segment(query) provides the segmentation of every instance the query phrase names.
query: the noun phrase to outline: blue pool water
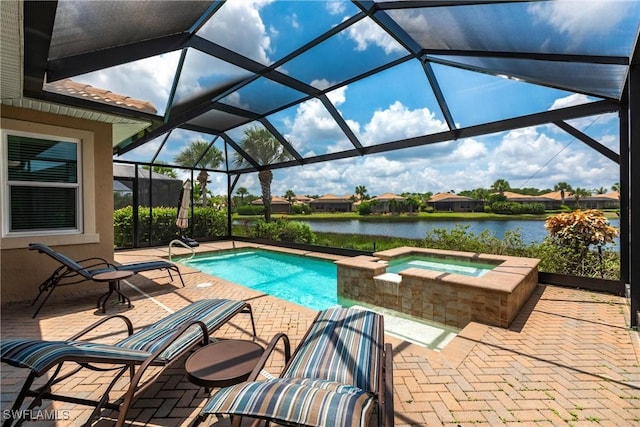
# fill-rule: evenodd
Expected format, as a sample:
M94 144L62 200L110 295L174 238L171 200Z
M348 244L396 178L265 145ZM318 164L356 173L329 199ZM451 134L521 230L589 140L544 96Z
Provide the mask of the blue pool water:
M390 261L386 271L393 273L397 273L408 268L418 268L441 272L454 273L474 277L480 277L492 270L495 266L484 263L466 261L444 260L435 257L415 256L409 256Z
M227 251L214 254L209 254L180 262L210 275L218 277L315 310L323 310L337 304L337 267L332 261L309 257L262 250L249 250Z

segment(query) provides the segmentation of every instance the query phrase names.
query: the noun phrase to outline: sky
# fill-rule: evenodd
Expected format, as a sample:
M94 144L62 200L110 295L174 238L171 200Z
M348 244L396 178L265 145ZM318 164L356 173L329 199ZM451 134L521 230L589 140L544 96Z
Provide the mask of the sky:
M273 171L272 193L279 196L292 189L297 194L353 194L356 186L364 185L371 196L384 193L461 191L489 187L498 179L506 179L513 189L526 187L549 188L560 182L591 190L610 187L619 181L619 166L552 124L402 150ZM416 60L404 61L390 69L355 82L340 84L349 78L407 55L403 47L368 19L364 19L276 69L320 89L336 87L326 95L364 147L444 131L448 127L420 63ZM199 30L198 35L266 65L274 64L292 51L358 12L350 2L246 0L225 2L213 19ZM596 48L615 49L615 54L628 55L633 41L621 36L620 28L636 28L638 21L638 3L623 0L612 5L594 0L513 4L505 12L504 31L509 31L531 51L563 53L557 49L570 47L574 53L597 54ZM479 73L433 63L433 69L456 124L462 127L548 110L597 101L597 97L540 86L504 76ZM163 115L181 53L171 53L76 77L75 80L152 102ZM314 98L266 117L303 157L342 151L354 148L320 101ZM249 76L246 71L192 49L187 53L175 100L185 101L230 79ZM483 40L467 38L439 40L442 31L476 25L482 27L484 21L475 19L478 13L491 12L486 5L454 19L445 8L437 9L437 22L427 22L428 16L420 11L395 12L390 15L409 29L423 29L414 36L422 43L460 43L460 48L479 48ZM279 102L294 102L304 95L264 78L220 100L225 103L263 113ZM618 153L619 123L615 113L579 119L568 123ZM170 162L189 141L200 138L212 141L212 136L176 129L156 159ZM120 157L126 160L150 161L160 144L160 138ZM510 41L501 31L480 28L492 44L508 49ZM260 189L256 173L241 176L237 185L259 195ZM227 182L225 174L211 174L211 190L216 194L225 194ZM228 133L233 139L240 140L247 125ZM552 36L564 41L555 44ZM333 54L347 51L349 56Z

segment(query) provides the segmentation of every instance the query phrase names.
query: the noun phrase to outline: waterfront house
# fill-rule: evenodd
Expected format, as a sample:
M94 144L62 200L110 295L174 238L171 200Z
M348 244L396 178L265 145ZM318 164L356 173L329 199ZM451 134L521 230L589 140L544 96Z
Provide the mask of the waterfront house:
M291 213L291 204L288 200L278 196L272 196L271 205L271 212L275 214L276 213ZM263 206L263 201L261 197L257 199L252 201L250 205L259 206Z
M557 209L556 205L557 201L551 198L541 195L540 196L526 195L510 191L506 191L502 193L505 197L508 202L512 202L516 203L527 204L539 203L543 205L546 210L551 209Z
M402 208L403 203L406 199L404 197L391 193L386 193L372 198L371 209L372 213L398 213Z
M331 194L326 194L310 202L310 205L314 211L319 212L351 212L352 206L351 195L339 196Z
M434 195L427 201L427 205L437 211L466 212L476 212L484 210L484 201L473 199L469 197L458 195L451 193L438 193Z

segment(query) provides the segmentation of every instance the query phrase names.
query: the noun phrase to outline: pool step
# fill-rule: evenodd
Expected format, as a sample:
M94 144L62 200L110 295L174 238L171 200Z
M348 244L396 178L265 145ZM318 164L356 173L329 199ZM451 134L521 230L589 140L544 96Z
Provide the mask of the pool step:
M384 293L395 295L398 295L399 288L402 278L399 274L393 273L384 273L373 278L376 285L381 288Z

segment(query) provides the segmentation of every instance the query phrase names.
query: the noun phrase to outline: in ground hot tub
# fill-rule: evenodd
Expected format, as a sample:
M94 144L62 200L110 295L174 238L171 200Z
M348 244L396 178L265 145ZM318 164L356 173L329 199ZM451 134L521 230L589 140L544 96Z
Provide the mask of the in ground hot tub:
M538 283L538 259L408 247L401 247L376 253L372 256L360 256L337 261L338 302L343 305L368 304L384 307L423 319L458 328L462 328L472 321L503 327L509 326Z

